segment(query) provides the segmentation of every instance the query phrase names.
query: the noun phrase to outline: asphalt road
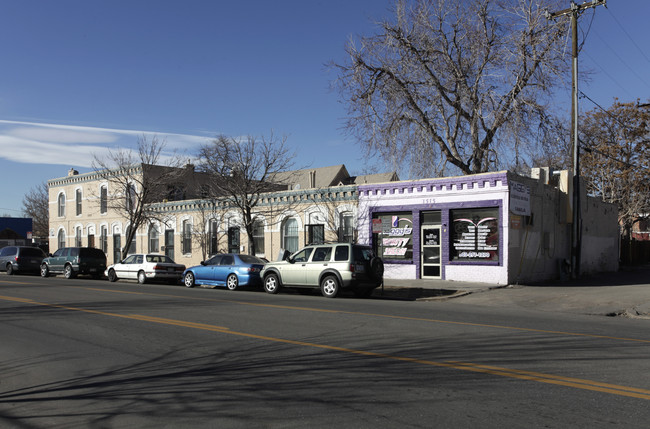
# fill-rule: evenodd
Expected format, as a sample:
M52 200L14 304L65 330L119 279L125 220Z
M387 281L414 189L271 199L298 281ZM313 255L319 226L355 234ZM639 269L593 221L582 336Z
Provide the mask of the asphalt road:
M208 427L353 428L466 427L646 427L650 418L650 333L648 321L469 305L452 301L429 302L343 297L329 300L317 294L282 293L274 296L252 290L234 291L90 280L1 275L0 284L0 428Z

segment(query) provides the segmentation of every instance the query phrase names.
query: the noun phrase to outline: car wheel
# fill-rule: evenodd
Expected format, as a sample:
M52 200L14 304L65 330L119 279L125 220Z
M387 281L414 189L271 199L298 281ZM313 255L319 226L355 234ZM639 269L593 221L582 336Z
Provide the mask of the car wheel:
M192 272L188 272L184 277L184 285L189 288L191 288L195 286L195 277L193 273Z
M75 277L75 274L71 265L69 264L64 267L64 277L67 279L71 279Z
M231 274L227 277L226 284L227 288L230 290L234 290L237 288L238 284L238 279L236 275L235 274Z
M144 271L139 271L137 277L138 283L141 284L145 284L147 279Z
M7 275L13 275L14 273L13 267L11 263L9 263L8 265L7 263L6 271Z
M44 278L49 276L49 269L47 265L46 264L42 264L40 268L40 273L43 278L44 276Z
M276 274L268 274L264 279L264 289L267 293L272 294L276 294L279 292L280 286L279 279Z
M329 276L325 276L321 282L321 292L323 296L330 298L335 298L339 291L339 284L337 278L331 275L327 275Z
M112 269L110 269L108 273L108 278L109 282L113 282L117 281L118 278L114 270Z

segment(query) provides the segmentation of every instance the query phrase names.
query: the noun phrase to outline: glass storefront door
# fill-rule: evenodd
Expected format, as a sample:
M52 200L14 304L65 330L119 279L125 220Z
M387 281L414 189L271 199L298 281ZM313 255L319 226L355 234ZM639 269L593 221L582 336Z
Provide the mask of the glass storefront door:
M421 228L421 278L441 278L441 230L440 226L428 225L423 225Z

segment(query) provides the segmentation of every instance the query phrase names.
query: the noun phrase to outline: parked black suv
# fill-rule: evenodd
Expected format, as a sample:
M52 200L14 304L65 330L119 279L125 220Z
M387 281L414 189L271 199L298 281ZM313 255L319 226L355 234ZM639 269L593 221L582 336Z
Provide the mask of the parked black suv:
M65 278L73 278L79 274L88 274L96 278L100 278L106 269L106 256L102 250L96 248L86 247L66 247L58 249L54 254L42 260L40 269L41 277L47 277L53 274L64 274Z
M342 288L351 290L359 297L366 297L371 295L373 290L382 284L384 268L381 258L374 256L371 247L347 243L329 243L327 244L315 244L307 246L282 261L267 263L261 274L264 280L264 288L267 293L274 294L278 292L281 286L307 288L320 288L323 295L332 298L336 296Z
M40 267L42 260L47 256L39 247L21 246L8 246L0 249L0 271L6 271L8 275L20 272L39 272Z

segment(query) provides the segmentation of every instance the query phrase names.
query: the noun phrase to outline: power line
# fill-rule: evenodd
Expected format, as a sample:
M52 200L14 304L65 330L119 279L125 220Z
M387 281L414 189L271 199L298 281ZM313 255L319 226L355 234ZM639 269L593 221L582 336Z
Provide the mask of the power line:
M597 62L596 62L594 58L590 56L587 52L583 52L583 54L587 56L606 76L631 98L635 97L625 88L611 75Z
M596 32L596 37L598 37L601 42L613 53L626 68L630 71L642 82L650 89L650 84L639 75L636 70L633 69L616 51L617 50L612 49L606 41L597 33Z
M586 98L599 108L622 127L632 131L632 128L631 128L626 124L622 122L615 116L610 112L604 108L588 96L582 91L579 91L581 98Z
M646 60L650 63L650 59L641 49L635 41L621 24L616 17L609 9L610 8L606 8L610 14L613 19L625 34L632 43Z

